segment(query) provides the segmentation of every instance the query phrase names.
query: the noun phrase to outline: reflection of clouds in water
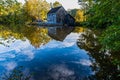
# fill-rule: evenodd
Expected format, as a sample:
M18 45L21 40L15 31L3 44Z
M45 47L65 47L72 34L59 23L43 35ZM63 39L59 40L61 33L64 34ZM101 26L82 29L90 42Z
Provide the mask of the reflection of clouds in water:
M6 52L13 51L13 50L17 52L20 52L22 50L29 49L33 49L33 45L32 47L28 40L25 41L17 40L16 41L9 46L10 47L6 47L2 45L0 45L0 53L5 53Z
M13 45L13 48L17 51L15 52L19 52L19 56L22 56L24 58L20 59L19 57L20 62L21 60L24 61L24 60L28 61L32 60L34 57L33 49L34 50L35 49L30 43L27 39L26 41L21 41L15 42L12 46L11 44L11 48ZM17 46L17 47L16 48L16 46ZM27 57L26 58L26 56L27 56Z
M79 38L79 34L75 33L71 33L71 34L67 36L63 42L58 41L54 40L50 41L49 43L42 47L41 48L41 49L50 48L61 48L70 47L76 44L76 40Z
M15 53L14 49L13 51L9 51L4 53L0 53L0 61L4 61L10 58L15 58L16 55L13 53Z
M83 65L88 66L92 65L92 62L90 60L82 59L81 58L80 63Z
M0 57L0 61L5 61L7 59L5 58Z
M6 69L9 71L14 69L17 65L17 63L15 62L7 62L9 63L4 63L3 65L5 68Z
M23 77L29 77L30 79L28 80L36 80L34 79L32 74L28 68L25 68L23 71Z
M79 64L85 66L87 66L91 64L90 61L83 59L88 59L89 57L84 50L80 50L77 46L76 44L76 40L79 38L79 34L73 33L71 33L71 34L67 36L65 40L62 42L53 40L48 43L40 48L36 49L30 44L28 40L25 41L17 40L12 44L11 43L10 47L6 47L0 46L1 49L3 53L0 52L1 55L2 53L2 56L0 56L0 60L3 61L7 59L8 58L15 58L15 59L11 59L13 60L17 59L16 60L17 62L24 61L22 62L33 60L34 58L35 57L40 57L36 61L40 62L40 61L47 64L50 62L51 59L52 61L51 56L52 58L54 57L56 61L55 63L51 61L51 64L54 64L47 67L51 66L48 70L48 72L47 72L49 76L45 75L45 77L49 77L50 75L50 80L52 77L52 80L78 80L74 78L76 77L75 76L76 72L80 74L78 70L78 72L74 70L73 69L75 68L70 69L70 67L73 64L69 65L67 65L67 62L69 63L69 61L73 63L78 64L76 66L79 66ZM11 70L15 68L17 65L18 64L14 62L11 62L4 64L4 68L5 66L7 70ZM35 63L32 65L36 64L38 64L34 66L38 66L38 71L37 69L38 72L41 68L39 68L42 64L40 65L33 61ZM27 68L24 72L26 75L29 71ZM33 53L38 53L44 53L39 55L41 56L36 56L37 55ZM58 58L60 63L61 62L63 64L59 64L57 61ZM46 72L44 72L40 74L44 74ZM47 58L49 60L46 60L46 56ZM57 63L60 65L55 65ZM77 69L78 67L76 68L74 64L74 67ZM56 54L60 52L60 54ZM78 60L82 58L82 60ZM45 79L43 80L47 80L49 79ZM44 62L49 62L47 63ZM68 66L69 66L69 68L67 67ZM88 70L90 69L85 69ZM50 55L50 59L49 57ZM48 54L45 54L46 53ZM28 66L29 68L29 65ZM86 73L87 75L87 72Z
M20 54L27 56L27 61L34 59L34 53L30 50L26 50L21 53Z
M28 40L25 41L17 40L8 47L6 47L2 45L0 45L0 53L1 57L0 55L0 61L4 61L10 58L17 58L15 57L19 55L20 56L25 56L29 57L24 59L26 60L27 58L28 60L32 60L34 57L34 53L32 52L34 49L33 45L32 47ZM18 54L19 53L21 54Z
M81 61L71 61L72 63L79 64L86 66L88 66L92 65L92 62L90 60L84 59L79 60Z
M74 45L76 43L68 42L70 43L66 42L61 42L53 40L46 45L42 47L41 48L41 49L50 48L59 48L70 47Z
M76 40L79 38L80 34L81 33L77 34L79 33L72 33L66 37L64 41L71 42L75 42L76 44Z
M4 46L0 44L0 54L4 52L7 52L9 48Z
M49 72L50 77L54 80L66 80L72 76L74 75L74 71L71 70L67 68L67 66L63 64L59 65L55 65L51 66L48 72Z
M12 49L16 51L17 52L19 52L27 49L32 50L33 50L34 47L32 46L28 40L24 41L18 40L14 42L10 47Z

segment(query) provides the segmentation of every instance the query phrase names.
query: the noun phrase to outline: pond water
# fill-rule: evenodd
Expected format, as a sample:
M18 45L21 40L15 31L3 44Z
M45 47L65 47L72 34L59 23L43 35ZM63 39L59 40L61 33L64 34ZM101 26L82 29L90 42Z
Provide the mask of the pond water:
M0 25L0 72L1 80L4 78L8 79L9 78L13 79L13 76L15 79L16 74L22 78L18 80L25 80L25 77L30 76L29 80L101 80L105 78L109 80L110 77L114 78L117 70L116 65L115 67L110 63L111 58L108 58L109 54L110 53L104 52L100 52L101 45L97 42L97 37L100 33L99 31L87 29L82 27L53 27L45 28L47 27L29 26L15 26L9 27ZM18 70L19 67L22 67L21 71ZM114 73L109 70L114 70L115 72ZM21 74L23 75L18 75ZM7 76L8 78L5 77Z

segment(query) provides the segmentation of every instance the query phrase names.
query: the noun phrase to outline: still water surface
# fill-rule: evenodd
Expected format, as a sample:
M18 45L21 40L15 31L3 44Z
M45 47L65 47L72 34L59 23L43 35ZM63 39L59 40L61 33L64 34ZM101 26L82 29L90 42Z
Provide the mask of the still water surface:
M48 27L50 28L32 26L20 27L13 27L15 28L1 26L0 31L0 74L3 78L6 74L9 78L14 72L13 70L14 70L22 66L22 77L29 76L30 74L30 80L91 80L89 79L94 80L98 79L94 76L97 75L99 78L101 75L101 78L106 75L99 74L100 67L98 63L102 60L95 60L98 59L94 53L96 53L98 57L99 55L99 51L100 47L96 40L97 38L98 31L92 31L88 29L80 27L73 28L73 27L66 28L64 27ZM92 56L91 52L92 53L94 54ZM102 57L103 56L99 57L102 58ZM109 71L108 74L109 76Z

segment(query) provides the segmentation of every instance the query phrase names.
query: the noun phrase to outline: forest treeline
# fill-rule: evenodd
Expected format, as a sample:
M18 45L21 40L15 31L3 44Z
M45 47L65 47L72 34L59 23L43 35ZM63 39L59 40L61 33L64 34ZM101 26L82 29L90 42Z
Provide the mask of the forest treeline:
M103 45L103 49L104 49L112 51L120 51L120 9L119 11L120 6L120 2L116 0L78 0L78 1L80 5L84 5L83 6L87 20L86 18L86 26L97 28L101 28L105 30L104 32L103 30L103 32L99 40L100 40L101 44Z
M101 46L100 50L106 53L102 54L111 60L106 60L110 63L110 65L116 66L114 67L117 69L113 71L116 72L111 74L107 74L108 77L110 75L111 77L108 78L111 80L118 79L120 74L120 69L117 68L120 67L120 61L119 57L120 51L120 9L119 11L120 5L120 1L116 0L78 0L79 4L84 6L83 7L83 8L85 12L84 14L86 17L85 26L92 28L98 29L102 29L102 31L100 35L99 37L98 35L98 42L101 44L102 48ZM104 56L104 59L101 58L101 60L107 59ZM110 66L108 67L106 68L112 67ZM103 77L101 77L98 79L102 78ZM98 53L97 56L99 56ZM108 79L107 76L106 79ZM106 62L105 65L107 64ZM107 73L103 74L104 75ZM115 74L117 75L112 75ZM105 79L105 77L103 78L104 79ZM102 55L101 53L100 55ZM102 64L101 66L103 66ZM99 60L98 61L99 63Z
M69 13L75 18L77 23L85 22L85 26L89 26L96 28L104 28L105 30L102 34L101 38L100 39L101 44L103 44L103 48L111 50L116 51L120 50L120 26L120 12L119 8L120 6L120 2L115 0L114 1L112 0L78 0L80 5L82 5L81 9L76 9L68 10ZM24 4L19 2L17 1L19 0L0 0L0 24L26 24L24 23L31 22L37 20L43 21L47 20L47 12L51 9L49 8L54 7L60 6L63 5L56 1L55 3L49 3L45 0L25 0Z
M0 0L0 23L3 24L25 24L25 23L37 20L39 21L43 21L47 20L47 13L51 8L52 7L57 7L63 5L61 4L57 1L56 1L53 3L49 3L45 0L25 0L24 4L20 2L17 1L19 0ZM70 13L74 13L73 16L74 17L75 17L78 22L82 20L80 16L83 15L83 11L82 13L81 11L76 9L74 12L74 8L73 10L69 10Z
M1 0L0 3L0 11L1 9L0 14L0 23L5 24L13 24L11 23L18 24L25 24L23 23L27 22L40 19L41 20L42 20L46 19L46 15L48 11L50 8L49 2L48 4L45 0L25 0L25 3L23 4L19 2L16 0Z

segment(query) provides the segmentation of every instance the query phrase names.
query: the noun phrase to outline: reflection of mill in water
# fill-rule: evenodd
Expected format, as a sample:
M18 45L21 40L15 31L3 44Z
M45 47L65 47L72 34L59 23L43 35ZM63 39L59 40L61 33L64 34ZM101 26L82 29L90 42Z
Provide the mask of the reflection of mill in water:
M48 35L54 39L59 41L63 41L66 37L67 35L71 33L74 29L74 27L49 27L48 30Z

